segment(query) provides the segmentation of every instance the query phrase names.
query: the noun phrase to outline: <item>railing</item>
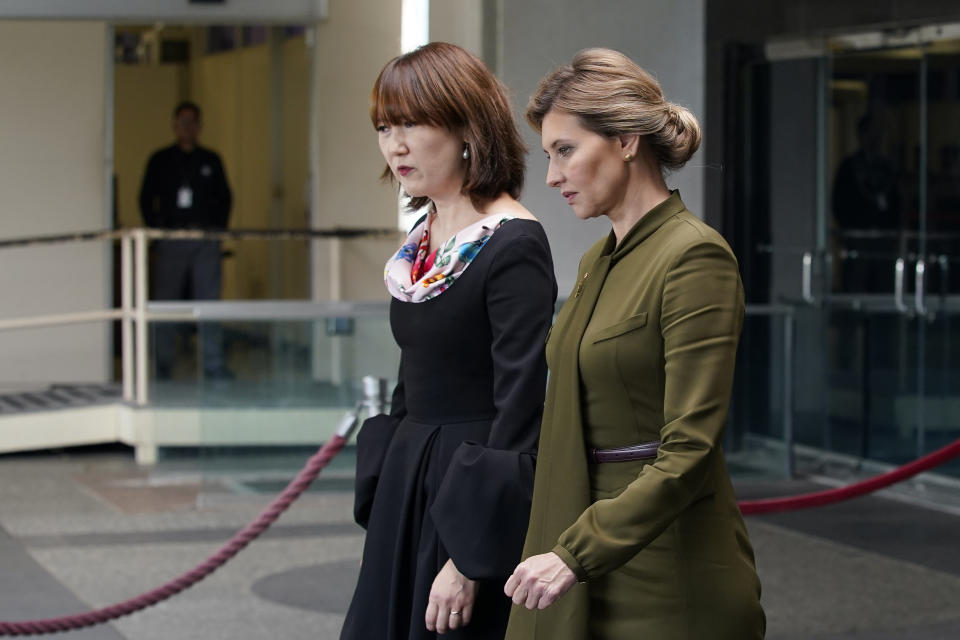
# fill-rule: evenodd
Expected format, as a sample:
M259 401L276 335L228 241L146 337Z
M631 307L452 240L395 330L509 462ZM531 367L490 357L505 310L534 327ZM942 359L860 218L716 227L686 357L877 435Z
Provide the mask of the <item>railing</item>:
M305 240L328 239L336 243L345 239L397 236L397 231L392 229L339 228L326 230L235 230L223 231L136 229L83 232L0 240L0 249L107 240L119 240L121 249L121 308L57 313L0 319L0 331L121 320L121 351L123 400L143 407L149 402L148 325L152 322L165 322L210 320L315 319L383 314L383 305L342 302L283 301L205 302L152 302L147 299L148 268L147 253L148 240L157 239L188 240L260 239L277 240ZM338 250L333 250L329 272L332 292L339 290L341 270Z
M950 338L960 306L956 279L950 281L950 248L934 241L960 242L958 233L931 233L925 247L912 246L913 251L898 250L892 243L886 250L842 249L812 251L798 246L757 246L758 251L780 256L771 284L778 299L791 308L798 319L793 375L796 382L795 449L802 458L819 448L825 457L834 453L858 460L857 464L900 464L911 457L919 458L960 430L952 416L958 399L952 379L957 369L956 341ZM920 234L908 232L856 231L835 234L847 240L919 238ZM953 462L940 472L960 476L960 468Z
M131 229L50 236L0 241L0 248L105 240L120 242L120 307L0 319L0 331L103 321L120 321L122 329L120 341L122 396L126 403L137 408L150 404L162 407L170 386L154 385L149 365L149 328L157 323L254 322L271 321L312 323L328 318L328 325L305 329L314 335L305 344L299 337L306 334L295 323L292 331L294 347L308 346L314 367L303 387L316 398L318 376L317 363L337 369L338 347L370 361L372 352L388 370L389 359L378 354L393 344L386 329L387 303L358 303L342 301L276 300L246 301L148 301L147 296L148 267L147 246L151 239L242 239L306 240L327 239L334 242L365 237L398 237L396 230L341 229L300 231L250 230L216 232ZM777 467L787 476L795 474L794 452L798 429L803 429L803 413L798 414L795 393L807 382L796 353L797 315L807 305L824 303L830 298L813 297L812 274L806 269L802 274L804 297L792 303L747 306L743 343L753 331L764 335L753 340L760 356L737 371L739 379L753 366L744 394L734 396L732 410L748 418L727 431L738 437L748 430L761 439L778 443ZM254 387L247 378L236 387L203 389L203 385L181 385L179 392L197 393L202 402L241 411L246 407L261 408L272 389L262 383L255 393L243 394ZM297 404L303 406L339 407L352 402L352 390L339 384L350 377L349 372L341 379L333 372L329 378L331 385L322 387L330 399ZM235 424L235 414L203 414L204 437L221 444L231 432L225 427ZM289 399L301 382L300 359L291 385L286 362L278 356L279 368L268 371L283 371L282 388ZM342 339L341 325L365 318L378 325L354 336L353 342ZM330 251L330 291L339 290L342 275L336 251ZM270 326L268 336L290 335ZM329 336L329 353L327 343L318 342L317 336ZM171 396L181 407L185 396ZM269 355L277 351L275 342L270 343ZM259 336L260 329L254 326L252 335ZM377 371L377 375L392 375L387 371ZM366 365L361 372L372 373Z
M383 320L387 315L386 303L360 303L340 301L272 300L252 301L151 301L147 299L148 266L147 245L150 240L246 239L295 240L331 239L336 242L347 239L369 237L396 237L397 231L346 229L295 231L279 230L193 231L171 231L151 229L122 230L66 234L0 241L0 250L6 248L108 240L120 242L120 308L64 313L59 313L0 319L0 331L103 321L121 321L121 371L123 400L131 405L142 407L151 402L151 380L148 351L149 327L156 323L183 322L282 321L286 322L369 318ZM793 425L792 387L794 309L786 305L749 305L746 310L748 317L781 318L783 324L781 393L780 420L786 449L792 451ZM328 277L337 282L342 276L338 262L331 259ZM792 456L787 455L784 471L792 474ZM339 285L331 284L330 290L340 289Z
M794 428L794 359L795 307L788 305L777 305L748 304L745 309L746 321L765 317L770 319L779 318L782 324L782 333L778 336L780 344L782 364L779 373L781 435L783 444L783 473L788 477L793 477L795 470L794 445L795 441ZM745 331L750 329L745 323Z

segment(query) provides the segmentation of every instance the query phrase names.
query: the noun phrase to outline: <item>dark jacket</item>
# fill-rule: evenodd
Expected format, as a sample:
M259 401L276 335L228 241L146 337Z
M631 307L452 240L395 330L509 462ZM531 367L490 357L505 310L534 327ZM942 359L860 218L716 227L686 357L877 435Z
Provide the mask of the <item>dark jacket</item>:
M392 301L390 317L393 334L401 349L401 364L390 417L382 416L366 421L358 436L355 517L367 532L358 584L342 630L341 640L424 640L437 637L426 629L424 620L430 587L448 557L465 576L481 581L470 624L451 634L451 638L486 640L503 636L511 602L502 595L503 584L519 559L528 518L546 376L544 342L552 318L556 289L550 250L540 223L516 218L505 223L488 240L465 271L440 295L419 303Z
M141 215L146 226L151 227L182 229L224 229L227 225L232 203L231 193L219 155L211 150L198 146L192 152L184 152L175 144L155 152L148 161L139 196ZM184 188L190 190L189 206L183 206L185 202L178 202L178 192Z

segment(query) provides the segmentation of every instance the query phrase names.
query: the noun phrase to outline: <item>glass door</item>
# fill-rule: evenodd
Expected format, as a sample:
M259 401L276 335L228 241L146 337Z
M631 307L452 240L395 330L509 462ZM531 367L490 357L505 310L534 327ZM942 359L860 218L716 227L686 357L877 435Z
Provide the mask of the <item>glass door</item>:
M774 390L784 364L792 367L795 441L814 449L895 464L917 457L959 436L960 388L955 370L958 347L951 335L960 298L960 218L960 43L943 42L890 49L847 52L836 46L820 55L754 63L741 70L738 132L740 154L734 188L743 219L735 223L734 237L749 299L754 305L785 304L795 309L794 362L779 362L776 331L744 337L742 359L754 361L759 350L767 347L768 380L755 376L758 390Z
M924 332L923 319L914 308L915 278L924 245L924 163L925 73L924 50L919 47L833 54L829 61L824 164L819 168L830 191L826 222L830 270L825 284L823 309L827 343L823 356L828 379L826 448L863 458L899 463L915 457L919 426L915 409L922 393L920 343Z
M824 190L818 170L821 162L824 120L820 116L825 98L826 59L815 57L774 61L760 61L745 65L734 79L738 98L736 160L739 170L733 173L735 208L728 233L740 262L747 300L747 316L740 343L732 411L733 431L739 438L741 457L750 464L762 459L772 470L788 468L789 463L780 445L791 436L803 443L822 447L828 418L826 408L827 378L822 355L825 350L822 307L814 301L821 294L825 260ZM790 317L770 311L788 308Z
M922 240L923 274L914 277L922 286L918 313L922 314L920 387L922 400L917 406L919 429L917 436L917 451L924 453L937 449L960 437L960 373L957 369L960 358L960 338L950 334L958 328L957 315L960 310L960 40L935 42L929 46L925 54L926 139L925 215L922 219ZM960 462L955 461L942 469L960 478Z

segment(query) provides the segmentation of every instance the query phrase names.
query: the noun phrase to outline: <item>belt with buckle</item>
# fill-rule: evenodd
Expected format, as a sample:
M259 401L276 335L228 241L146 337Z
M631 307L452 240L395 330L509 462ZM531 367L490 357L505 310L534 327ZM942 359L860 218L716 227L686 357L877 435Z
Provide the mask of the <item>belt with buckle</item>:
M607 449L590 449L590 460L595 463L614 462L629 461L656 457L660 441L652 441L629 446Z

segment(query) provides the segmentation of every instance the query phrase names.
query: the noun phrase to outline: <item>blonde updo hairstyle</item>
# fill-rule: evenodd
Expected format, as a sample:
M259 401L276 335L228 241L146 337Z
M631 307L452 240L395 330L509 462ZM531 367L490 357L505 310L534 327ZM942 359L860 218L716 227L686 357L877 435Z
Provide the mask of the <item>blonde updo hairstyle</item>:
M590 48L577 53L570 64L558 67L541 81L526 110L527 121L539 134L545 116L551 109L577 116L583 126L599 135L611 137L627 134L638 134L643 137L663 170L681 168L693 155L701 143L701 129L697 118L685 107L666 101L660 86L655 78L629 58L618 51L601 48Z

